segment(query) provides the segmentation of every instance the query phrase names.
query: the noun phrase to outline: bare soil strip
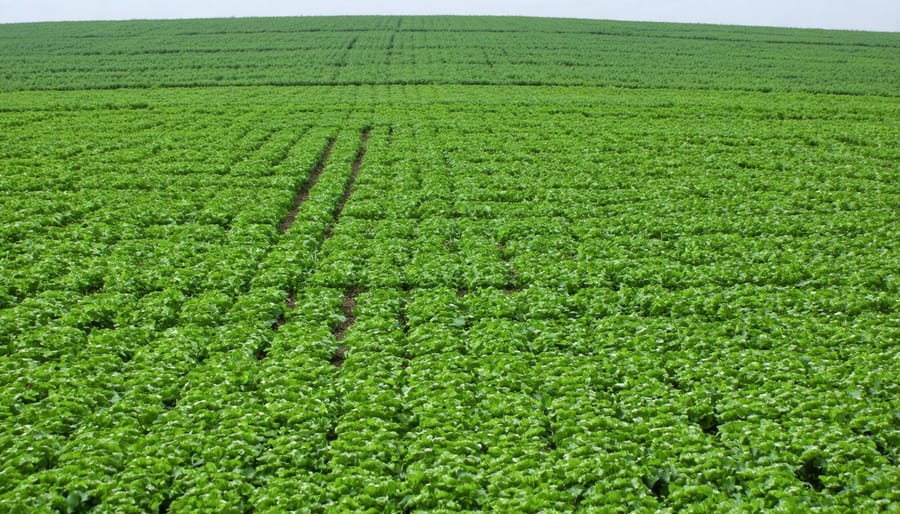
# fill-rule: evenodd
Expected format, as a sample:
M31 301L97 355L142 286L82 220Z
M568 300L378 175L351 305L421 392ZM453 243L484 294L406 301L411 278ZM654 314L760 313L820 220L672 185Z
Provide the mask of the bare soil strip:
M344 319L339 325L334 328L332 333L337 341L342 341L348 331L356 321L356 317L353 311L356 305L356 298L360 291L360 287L353 287L346 292L343 299L342 308Z
M401 354L402 362L402 368L406 369L409 365L409 362L414 358L413 354L409 351L407 339L409 332L409 321L407 311L409 300L409 288L407 284L405 284L403 289L405 294L402 300L397 317L403 336L404 343L404 349Z
M288 230L295 220L301 206L306 200L312 187L316 184L330 155L336 138L329 138L325 151L322 154L316 166L307 181L297 194L293 206L291 210L281 222L278 229L279 233L283 233Z
M274 321L270 327L272 331L277 331L286 323L286 319L284 314L283 312L276 321Z
M333 329L332 333L336 341L343 341L348 330L352 327L356 320L356 316L353 311L356 305L356 298L360 291L360 287L355 287L350 289L345 293L342 304L342 309L344 320ZM347 346L340 344L330 359L331 364L339 368L345 362Z
M159 505L157 512L160 514L166 514L169 512L171 504L174 499L170 496L166 496Z
M330 362L333 366L338 367L342 366L346 358L345 352L346 352L346 345L340 345L336 351L331 357Z
M344 193L341 198L335 209L334 220L325 233L325 239L329 239L333 234L333 228L337 223L343 209L353 192L354 185L358 176L361 165L366 152L366 144L368 140L371 129L371 127L366 127L363 131L360 138L360 146L355 159L352 165L351 174L345 187Z
M407 300L404 299L404 301L397 319L401 330L404 335L407 335L409 331L409 323L408 316L406 312L407 305L406 307Z
M521 291L521 287L517 285L518 274L516 270L510 266L508 272L508 282L504 285L503 290L508 293L512 293L516 292Z
M296 293L292 291L285 300L286 311L281 314L277 320L273 322L270 328L274 331L278 331L278 329L286 323L285 312L294 310L296 306Z

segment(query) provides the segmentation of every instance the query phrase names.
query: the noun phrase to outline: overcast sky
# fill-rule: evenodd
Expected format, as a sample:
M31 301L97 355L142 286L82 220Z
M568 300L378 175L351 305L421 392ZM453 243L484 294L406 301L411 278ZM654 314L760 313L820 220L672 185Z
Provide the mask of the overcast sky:
M473 14L541 16L650 21L665 21L889 31L900 32L900 0L543 0L457 0L418 0L318 0L314 1L278 0L0 0L0 23L32 21L228 17L365 14Z

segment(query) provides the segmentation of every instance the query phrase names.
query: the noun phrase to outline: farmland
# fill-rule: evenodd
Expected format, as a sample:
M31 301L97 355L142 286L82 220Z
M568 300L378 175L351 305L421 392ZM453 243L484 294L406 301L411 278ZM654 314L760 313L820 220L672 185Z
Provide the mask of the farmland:
M893 512L900 506L900 180L900 34L515 18L349 17L109 22L0 25L0 512L663 512L758 511Z

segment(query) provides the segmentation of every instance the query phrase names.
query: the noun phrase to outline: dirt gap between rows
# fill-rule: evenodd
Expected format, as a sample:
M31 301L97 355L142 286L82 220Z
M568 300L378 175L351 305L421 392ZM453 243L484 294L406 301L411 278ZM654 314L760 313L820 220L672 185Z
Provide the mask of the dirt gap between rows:
M342 312L345 319L333 329L333 335L337 341L342 341L345 337L347 331L352 327L356 320L354 309L356 305L356 298L360 291L359 287L353 287L345 293L342 303Z
M277 320L273 322L270 328L274 331L278 331L286 322L286 311L293 311L296 307L296 292L291 292L285 300L285 311L283 311Z

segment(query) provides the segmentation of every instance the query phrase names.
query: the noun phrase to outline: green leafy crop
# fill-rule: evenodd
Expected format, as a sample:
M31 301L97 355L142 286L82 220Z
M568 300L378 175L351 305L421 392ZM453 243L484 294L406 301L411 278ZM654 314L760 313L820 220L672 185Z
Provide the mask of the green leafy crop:
M349 17L0 25L0 512L893 512L900 508L900 257L900 115L896 34L517 18Z

